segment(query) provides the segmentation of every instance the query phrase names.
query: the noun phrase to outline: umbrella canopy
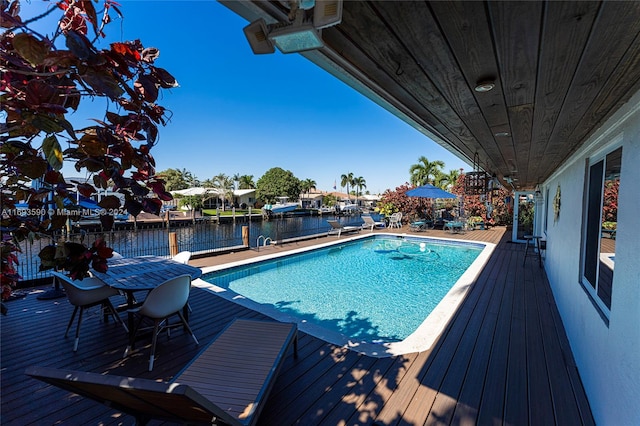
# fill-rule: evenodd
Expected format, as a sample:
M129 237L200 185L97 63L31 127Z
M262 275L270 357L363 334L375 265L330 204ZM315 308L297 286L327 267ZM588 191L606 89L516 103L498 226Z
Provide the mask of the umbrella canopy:
M442 189L434 186L430 184L427 184L422 186L415 188L406 192L406 195L412 197L416 197L436 199L443 198L457 198L457 196Z

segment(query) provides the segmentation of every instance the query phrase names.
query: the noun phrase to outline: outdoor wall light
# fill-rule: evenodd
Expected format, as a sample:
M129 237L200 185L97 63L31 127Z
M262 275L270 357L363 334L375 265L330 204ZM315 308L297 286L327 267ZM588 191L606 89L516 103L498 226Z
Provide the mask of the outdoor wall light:
M343 0L296 0L298 1L283 3L291 8L290 22L284 23L266 24L265 20L261 18L246 26L243 30L254 54L260 54L275 53L275 46L283 53L301 52L324 47L319 30L340 23L342 16L342 6ZM304 11L313 7L312 18Z
M269 31L265 22L264 19L260 18L247 26L243 30L244 34L247 39L254 54L263 54L274 53L275 49L274 45L268 37Z
M325 47L318 31L311 23L295 26L289 26L272 30L269 34L269 37L282 53L289 53L300 52Z

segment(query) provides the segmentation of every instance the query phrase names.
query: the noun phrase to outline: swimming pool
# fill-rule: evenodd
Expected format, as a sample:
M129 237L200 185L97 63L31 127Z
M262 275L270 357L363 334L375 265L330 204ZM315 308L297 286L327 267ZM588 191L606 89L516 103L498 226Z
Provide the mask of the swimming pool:
M428 349L444 327L460 302L493 248L491 244L390 234L377 234L373 236L357 236L303 250L295 250L282 255L268 255L252 261L223 265L203 270L203 286L228 299L264 313L278 320L297 322L302 330L332 343L343 345L373 356L386 356Z

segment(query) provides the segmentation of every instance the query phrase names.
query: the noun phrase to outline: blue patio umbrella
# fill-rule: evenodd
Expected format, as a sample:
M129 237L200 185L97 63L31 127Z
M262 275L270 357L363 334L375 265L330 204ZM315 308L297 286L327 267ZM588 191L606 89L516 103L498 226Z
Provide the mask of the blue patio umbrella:
M435 199L456 199L457 196L433 185L429 184L425 184L425 185L415 188L406 192L406 196L423 198L432 199L432 213L435 214Z
M442 189L430 184L428 184L415 188L406 192L406 195L412 197L429 198L433 199L446 198L457 198L457 196Z

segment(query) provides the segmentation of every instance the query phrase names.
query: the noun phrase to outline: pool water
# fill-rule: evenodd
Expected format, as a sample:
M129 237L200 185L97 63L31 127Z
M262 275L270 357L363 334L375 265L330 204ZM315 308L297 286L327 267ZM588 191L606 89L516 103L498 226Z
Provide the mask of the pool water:
M402 341L415 332L485 248L484 244L431 239L376 235L372 237L357 238L345 243L279 258L205 274L203 280L218 287L249 299L263 307L273 308L286 317L295 318L296 322L312 325L315 330L321 329L344 336L353 344L385 344Z

